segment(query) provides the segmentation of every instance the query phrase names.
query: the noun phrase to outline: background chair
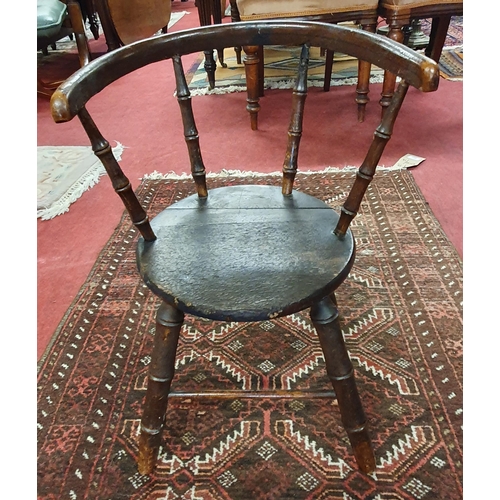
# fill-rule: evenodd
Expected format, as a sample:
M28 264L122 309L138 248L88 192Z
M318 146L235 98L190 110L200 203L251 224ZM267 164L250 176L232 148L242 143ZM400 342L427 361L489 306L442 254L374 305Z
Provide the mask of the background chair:
M354 21L360 25L364 31L375 32L377 20L377 12L378 0L312 0L302 0L290 2L286 0L230 0L231 8L231 17L233 22L258 20L279 19L298 19L334 23ZM258 126L259 98L264 95L264 56L262 47L252 46L244 48L246 55L244 62L247 73L247 109L250 115L252 129L256 130ZM356 92L356 101L358 105L358 121L363 122L365 114L365 108L368 101L369 85L371 65L367 62L359 60L358 81ZM324 91L329 91L334 55L332 51L326 50L325 63ZM249 73L253 72L248 68L253 65L258 65L257 78L250 78ZM241 64L241 47L235 47L238 60Z
M94 4L101 23L109 51L145 38L151 37L160 30L166 33L171 14L171 2L163 0L94 0Z
M440 80L437 64L428 58L385 38L356 29L320 23L267 21L197 28L145 40L109 53L77 71L52 95L51 106L54 121L64 122L78 116L97 156L102 162L140 235L137 246L137 262L140 275L151 291L161 299L156 321L155 345L153 350L139 441L138 467L141 474L151 474L156 464L174 370L177 345L185 313L214 320L234 321L264 321L308 309L324 354L326 369L337 398L342 422L350 441L359 469L367 474L375 469L375 460L364 412L340 326L335 291L347 277L355 259L355 240L349 226L357 212L391 134L399 110L410 84L423 91L435 91ZM200 52L205 47L263 46L267 44L302 46L297 78L292 98L292 109L281 186L237 185L208 190L198 134L181 57L186 54ZM401 82L379 126L340 214L318 199L293 189L307 88L307 67L309 46L322 46L331 51L340 51L398 74ZM150 222L113 154L109 143L101 134L86 107L86 102L114 81L146 65L172 58L177 93L196 193L166 208ZM243 391L239 397L269 397L269 391L259 393ZM203 395L215 398L223 396L209 392ZM280 93L280 98L288 98L288 94ZM123 118L117 110L117 121ZM152 112L161 112L156 105ZM177 128L171 131L174 140Z
M409 28L414 20L426 18L432 18L430 39L424 53L438 63L442 51L452 15L463 15L463 1L458 0L379 0L378 11L380 17L384 18L389 28L388 37L400 43L407 43L410 32ZM388 107L394 91L396 76L389 72L385 72L380 104L383 112Z
M37 48L46 54L47 47L52 45L59 40L67 36L75 36L78 51L80 66L84 66L90 62L91 56L80 6L76 0L68 0L64 2L59 0L37 0ZM41 77L37 74L37 92L49 97L61 82L44 82Z

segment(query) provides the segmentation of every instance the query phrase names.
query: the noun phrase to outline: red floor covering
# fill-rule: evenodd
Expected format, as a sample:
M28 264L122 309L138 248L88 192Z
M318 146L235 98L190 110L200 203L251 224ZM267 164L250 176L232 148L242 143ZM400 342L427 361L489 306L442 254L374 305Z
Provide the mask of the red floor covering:
M126 146L120 163L135 188L143 175L154 171L182 173L189 171L189 162L180 122L170 65L163 67L158 63L117 81L90 102L88 108L104 136L111 142L116 140ZM423 94L414 89L410 91L390 142L381 161L382 165L391 166L404 154L411 153L427 159L412 171L417 183L448 237L462 256L462 123L462 83L441 79L439 91L431 94ZM99 253L119 221L123 208L107 177L102 177L99 183L73 204L68 212L49 221L38 220L38 278L37 282L38 316L38 358L42 355L57 326L91 269ZM266 91L259 118L259 131L251 132L245 105L245 93L194 97L193 103L205 165L212 172L228 169L268 172L281 170L290 109L290 90ZM353 86L333 87L328 94L317 88L310 89L306 105L299 170L318 170L331 166L359 165L380 117L379 99L381 84L371 86L372 101L368 105L366 122L357 123ZM65 124L54 124L50 116L48 100L39 96L37 120L38 145L89 145L87 137L78 120ZM186 10L191 13L184 16L170 31L185 29L199 24L194 1L172 3L173 10ZM106 47L102 38L90 43L94 52L104 51ZM186 69L195 61L194 57L184 61Z

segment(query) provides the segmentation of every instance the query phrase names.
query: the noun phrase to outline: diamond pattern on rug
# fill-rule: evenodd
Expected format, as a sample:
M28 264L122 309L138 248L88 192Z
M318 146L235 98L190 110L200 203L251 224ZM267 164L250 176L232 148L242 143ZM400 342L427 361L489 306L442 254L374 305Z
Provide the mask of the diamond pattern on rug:
M137 443L154 331L154 315L159 302L142 283L135 267L135 244L138 233L125 216L99 257L89 277L61 323L41 363L38 380L38 499L80 498L85 499L160 499L171 498L236 499L349 499L399 498L403 499L462 498L462 263L430 211L409 172L380 170L371 186L353 227L359 255L351 274L337 293L344 335L356 372L359 389L371 429L377 467L373 476L358 472L335 400L324 398L251 399L238 396L215 400L187 395L171 397L157 469L151 476L140 476L136 470ZM316 334L306 312L260 323L221 323L187 316L181 334L173 390L194 393L201 390L250 389L330 390ZM153 216L165 206L195 191L191 180L143 180L137 194ZM318 195L338 207L355 174L340 172L297 175L296 189ZM277 177L240 178L232 176L210 180L209 187L250 182L275 184Z

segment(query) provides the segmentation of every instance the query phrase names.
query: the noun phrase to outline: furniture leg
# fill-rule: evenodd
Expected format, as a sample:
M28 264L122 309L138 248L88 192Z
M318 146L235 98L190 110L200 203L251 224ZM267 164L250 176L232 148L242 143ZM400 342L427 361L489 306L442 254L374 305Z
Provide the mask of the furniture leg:
M383 87L381 95L380 104L382 107L382 116L383 116L393 96L396 82L396 76L388 71L384 71L384 76ZM409 24L410 21L409 16L404 18L398 18L389 20L389 28L388 37L400 43L403 43L404 36L403 27Z
M184 317L183 313L169 304L163 302L158 310L156 318L156 330L150 368L143 416L141 422L141 431L139 445L138 468L141 475L149 474L154 470L161 441L161 433L164 426L170 388L174 373L177 344Z
M204 51L205 59L204 68L207 74L210 89L215 89L215 77L216 65L213 52L213 49L208 49ZM200 26L206 26L211 25L211 11L210 0L197 0L196 4L198 11Z
M339 321L337 308L330 297L326 297L311 308L310 316L318 335L325 359L327 372L337 396L343 425L346 430L358 465L361 471L369 473L375 469L375 459L367 427L366 419L356 385L354 375L354 370L345 346L344 340Z
M68 13L73 31L74 31L79 57L80 66L82 67L90 62L91 58L87 37L85 31L81 9L79 3L75 0L69 0L67 4Z
M330 91L332 70L333 66L334 52L327 49L325 52L325 67L324 82L324 86L323 88L325 92Z
M358 122L363 122L365 118L365 114L366 106L369 101L369 87L371 71L371 63L360 60L358 62L358 79L356 91L356 102L358 106ZM376 31L376 19L367 21L363 20L362 19L361 24L363 30L373 33Z
M259 59L258 55L259 51L259 46L244 46L243 49L245 53L244 61L247 89L247 103L246 110L250 113L251 127L252 130L257 130L258 126L258 113L260 109L259 100L260 91L259 86Z
M120 42L114 26L107 7L107 3L103 3L107 0L94 0L94 4L101 23L105 38L106 44L108 47L108 53L120 47Z
M264 95L264 47L260 46L257 54L259 59L258 70L259 71L258 75L258 79L259 97L263 97Z
M429 43L426 48L425 53L428 57L432 58L434 61L439 62L439 61L446 38L451 19L451 15L434 17L432 20Z
M236 0L230 0L231 18L231 22L239 22L241 21L238 9L236 4ZM235 46L234 49L236 56L237 64L242 64L242 60L241 56L242 50L241 46Z

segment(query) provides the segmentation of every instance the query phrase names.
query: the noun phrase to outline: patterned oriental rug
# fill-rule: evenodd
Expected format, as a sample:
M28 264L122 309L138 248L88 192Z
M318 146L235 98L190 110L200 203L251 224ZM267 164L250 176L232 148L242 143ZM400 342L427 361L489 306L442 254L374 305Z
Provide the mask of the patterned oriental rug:
M221 94L231 92L246 91L246 82L244 65L237 63L235 52L233 48L226 48L224 52L224 58L227 68L223 68L217 63L216 76L216 87L210 91L204 64L204 56L201 55L196 64L188 71L186 76L192 95ZM300 52L300 48L277 46L264 48L264 88L269 89L279 89L292 88L294 84ZM443 78L462 81L463 77L463 17L456 16L452 18L442 55L440 59L440 71ZM348 85L355 85L357 81L358 67L357 59L343 54L335 54L331 80L331 86ZM308 75L308 86L323 87L325 60L318 47L311 47ZM383 83L383 71L374 65L371 70L370 83ZM422 31L427 37L430 33L431 21L424 18L421 22ZM340 23L350 25L353 23Z
M334 402L324 399L225 399L212 402L205 398L172 397L157 470L152 476L141 476L136 470L137 440L154 331L154 316L158 301L141 282L135 267L135 244L138 234L125 216L106 245L58 329L38 368L38 500L81 499L218 499L449 499L462 499L462 264L407 170L380 169L368 192L364 205L353 225L358 249L357 263L337 294L345 338L356 370L358 386L370 424L377 464L376 472L368 477L358 472ZM307 312L257 324L223 323L186 317L179 348L173 390L192 392L217 389L330 389L317 339ZM355 174L349 169L297 175L296 189L321 196L336 209L342 204ZM194 192L192 180L144 179L136 192L151 214ZM250 183L274 184L279 181L273 174L254 177L212 177L209 186Z

